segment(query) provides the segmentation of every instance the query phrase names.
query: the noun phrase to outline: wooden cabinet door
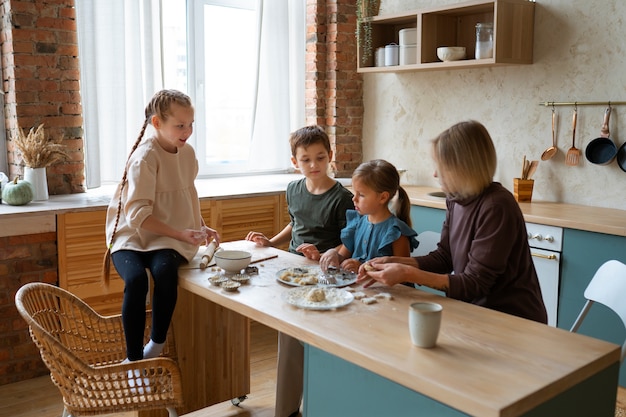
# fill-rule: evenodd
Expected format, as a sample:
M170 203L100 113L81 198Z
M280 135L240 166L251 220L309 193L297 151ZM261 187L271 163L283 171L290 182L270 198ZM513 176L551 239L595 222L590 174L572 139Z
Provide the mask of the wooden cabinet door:
M99 313L105 315L120 314L123 295L124 283L111 265L110 286L106 290L101 282L103 257L106 250L105 232L106 210L80 212L61 214L57 215L57 228L59 275L60 287L66 289L85 301Z
M221 240L225 242L244 239L250 230L264 233L267 237L271 237L284 227L279 225L280 212L279 195L269 195L256 197L234 198L223 200L214 200L210 210L211 220L208 221L205 216L205 221L209 222L210 226L218 230L221 236Z

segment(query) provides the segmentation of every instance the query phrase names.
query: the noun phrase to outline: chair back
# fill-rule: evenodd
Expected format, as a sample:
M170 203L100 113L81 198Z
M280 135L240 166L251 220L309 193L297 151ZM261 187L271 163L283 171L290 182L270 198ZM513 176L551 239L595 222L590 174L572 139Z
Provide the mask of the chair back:
M583 294L587 300L584 306L571 329L572 332L576 332L587 314L592 304L595 302L601 303L615 312L619 316L626 330L626 265L616 260L609 260L599 267ZM622 363L626 355L626 339L622 345L621 356Z
M31 337L39 349L43 361L50 371L52 381L59 389L63 397L66 415L91 415L166 408L170 416L177 416L175 408L183 405L180 370L173 358L161 357L125 363L126 349L122 320L120 315L103 317L80 299L64 289L46 283L30 283L21 287L16 294L15 301L19 313L28 323Z
M413 257L426 255L437 248L437 244L439 243L440 239L440 233L432 231L424 231L419 233L416 239L418 240L419 244L417 248L412 251L411 256Z

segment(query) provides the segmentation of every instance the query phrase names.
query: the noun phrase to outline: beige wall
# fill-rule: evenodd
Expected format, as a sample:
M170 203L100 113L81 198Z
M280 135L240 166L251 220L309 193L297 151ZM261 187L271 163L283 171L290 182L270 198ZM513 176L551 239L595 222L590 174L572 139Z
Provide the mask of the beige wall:
M430 154L430 140L444 129L461 120L474 119L481 121L491 133L500 158L495 180L512 189L512 178L520 175L522 155L539 160L543 151L551 145L551 109L538 104L547 101L626 101L626 2L599 0L539 0L535 5L534 64L519 66L382 74L364 74L364 160L383 158L406 170L403 181L408 184L437 186ZM559 152L552 160L540 162L535 178L533 199L626 209L626 175L615 162L605 166L593 165L584 158L584 149L589 141L599 136L605 105L595 106L579 106L575 145L583 151L580 165L573 167L565 166L564 157L572 142L572 107L556 107L558 118L557 141ZM458 2L452 1L383 0L380 15ZM626 141L626 105L613 106L610 126L611 136L619 146Z

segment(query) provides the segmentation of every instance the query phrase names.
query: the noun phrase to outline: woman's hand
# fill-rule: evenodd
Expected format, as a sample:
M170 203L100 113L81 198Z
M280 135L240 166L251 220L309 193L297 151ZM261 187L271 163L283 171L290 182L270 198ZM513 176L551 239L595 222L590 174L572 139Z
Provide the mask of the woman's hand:
M272 245L269 239L263 234L259 232L249 232L245 239L249 241L253 241L255 243L260 246L269 247L273 246Z
M366 288L377 282L390 286L405 282L411 282L410 276L417 270L414 266L398 263L385 263L377 260L387 260L391 257L384 257L382 258L377 258L362 265L359 269L359 273L356 282Z
M296 248L296 252L300 252L307 258L316 261L320 259L321 255L319 251L315 245L308 243L304 243L300 245Z

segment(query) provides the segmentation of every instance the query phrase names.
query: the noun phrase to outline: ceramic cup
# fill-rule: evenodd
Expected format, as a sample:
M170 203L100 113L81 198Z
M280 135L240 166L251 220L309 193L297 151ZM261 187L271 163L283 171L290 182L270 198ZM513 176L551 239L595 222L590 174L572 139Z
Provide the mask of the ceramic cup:
M431 302L417 302L410 305L408 316L410 336L413 344L419 347L426 348L430 348L435 347L440 328L442 313L442 307L440 304Z

